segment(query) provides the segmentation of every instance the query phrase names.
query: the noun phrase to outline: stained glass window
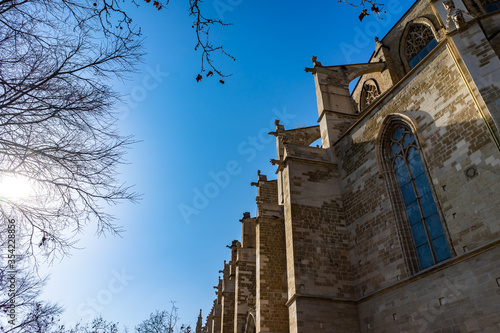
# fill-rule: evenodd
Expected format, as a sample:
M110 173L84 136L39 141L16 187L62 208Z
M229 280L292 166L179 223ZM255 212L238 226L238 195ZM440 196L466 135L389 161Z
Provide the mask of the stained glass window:
M450 250L431 190L427 175L426 175L415 137L410 129L402 125L399 125L393 130L390 141L389 152L391 163L395 173L398 185L400 189L416 251L420 268L423 269L451 257Z
M406 44L406 56L410 69L414 67L428 54L435 48L438 44L430 27L424 24L413 24L410 28L407 35Z
M500 10L500 1L496 0L482 0L481 3L486 13L490 13L495 11Z

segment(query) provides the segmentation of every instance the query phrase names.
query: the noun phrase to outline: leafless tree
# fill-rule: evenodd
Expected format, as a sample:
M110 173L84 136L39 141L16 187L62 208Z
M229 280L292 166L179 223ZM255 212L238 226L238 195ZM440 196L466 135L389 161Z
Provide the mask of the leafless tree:
M131 137L121 136L116 130L113 106L120 98L108 84L110 77L123 77L132 70L142 54L139 33L131 24L130 18L118 8L115 0L94 3L83 0L1 0L0 5L0 136L0 179L13 175L28 180L33 191L28 198L0 197L0 209L3 220L14 219L16 223L16 239L18 248L32 255L38 252L50 258L67 253L74 243L73 236L91 221L97 221L97 231L116 233L121 230L113 224L113 217L106 212L104 205L117 203L122 200L136 201L138 197L130 188L118 182L116 168L122 162L125 151L133 141ZM0 230L0 244L4 242L5 230ZM7 224L2 222L0 229Z
M49 257L64 254L74 245L74 235L92 221L97 221L98 233L108 231L115 234L121 230L113 223L113 217L106 213L105 204L114 204L122 200L136 201L138 197L129 187L118 182L115 168L122 162L125 151L133 141L131 137L121 135L116 131L113 106L119 97L108 84L110 77L123 77L133 69L142 53L141 48L140 29L133 26L131 16L120 7L121 0L0 0L0 135L0 176L17 175L30 180L33 191L29 199L0 198L0 209L4 218L14 218L19 224L18 242L30 253L40 252ZM201 69L196 80L216 74L222 79L227 75L217 68L212 59L216 51L233 59L221 45L213 44L210 38L210 29L229 25L219 19L210 18L203 14L202 0L188 0L197 39L196 48L201 51ZM360 0L359 4L348 0L340 1L362 8L361 19L371 11L378 15L381 5L372 0ZM143 0L159 9L166 7L169 1ZM137 5L139 0L129 0Z
M176 328L177 323L179 319L178 312L178 308L176 307L174 302L172 302L170 311L162 311L156 310L155 312L151 313L149 318L137 325L135 329L136 333L174 333ZM184 326L183 324L182 330L184 330Z
M119 328L119 324L114 322L108 321L99 316L99 317L95 318L91 323L84 324L78 323L73 327L67 328L61 327L57 330L51 333L118 333L120 332ZM125 328L124 333L127 331Z
M40 294L46 280L31 272L29 269L18 266L24 261L18 257L18 264L14 270L5 262L0 263L0 333L49 333L58 328L58 317L63 310L56 304L48 303L40 300Z

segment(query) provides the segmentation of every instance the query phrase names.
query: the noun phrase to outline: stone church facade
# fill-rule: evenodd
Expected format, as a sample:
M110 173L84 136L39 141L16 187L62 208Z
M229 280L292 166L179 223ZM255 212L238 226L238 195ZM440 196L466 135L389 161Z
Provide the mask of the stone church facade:
M196 332L250 333L257 332L289 333L333 332L500 332L500 2L488 0L418 0L382 40L375 39L375 50L367 63L326 66L313 56L313 66L305 69L314 76L319 117L317 126L286 130L277 120L275 130L277 158L270 161L276 166L276 180L270 180L259 172L257 182L256 215L244 214L242 220L242 237L230 245L230 259L222 268L213 307L204 324L200 314ZM350 93L349 82L360 77L355 89ZM320 138L323 146L312 148L311 143Z

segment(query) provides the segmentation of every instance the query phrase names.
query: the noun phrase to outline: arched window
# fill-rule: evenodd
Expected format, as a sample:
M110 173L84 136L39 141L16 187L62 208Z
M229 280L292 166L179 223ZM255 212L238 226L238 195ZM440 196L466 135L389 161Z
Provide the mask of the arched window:
M361 109L365 108L367 106L373 102L380 94L380 91L377 84L375 80L371 79L371 80L366 81L363 85L361 96Z
M481 4L483 7L483 8L486 13L491 13L500 10L500 1L498 0L481 0Z
M410 253L415 254L418 261L418 269L423 269L451 257L450 249L432 192L420 153L420 148L415 135L406 123L396 122L387 130L385 142L385 157L388 161L387 167L392 169L394 184L400 191L395 191L401 205L402 217L407 221L401 221L404 225L399 229L407 233L407 242L410 238L413 244L407 244L411 249Z
M411 25L406 35L405 50L406 59L408 63L410 69L414 68L417 64L437 46L437 41L431 29L428 25L424 24L416 23Z

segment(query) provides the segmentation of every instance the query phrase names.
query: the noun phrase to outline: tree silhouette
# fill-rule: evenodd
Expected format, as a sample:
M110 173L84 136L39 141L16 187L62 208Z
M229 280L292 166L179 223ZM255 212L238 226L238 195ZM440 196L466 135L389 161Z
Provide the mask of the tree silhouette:
M31 333L33 332L46 333L52 332L53 329L58 329L58 317L62 312L61 307L56 304L47 302L40 300L40 295L46 279L40 277L31 270L27 268L26 257L19 256L16 260L15 270L5 259L0 261L0 304L0 333Z
M4 219L16 220L16 243L18 250L31 255L38 253L50 258L66 253L74 244L73 236L92 221L96 221L98 233L106 231L116 233L120 231L104 208L104 204L114 204L122 200L136 201L139 197L130 188L118 182L116 168L123 160L124 153L133 141L131 137L121 135L117 132L113 107L120 97L108 84L110 77L122 77L131 72L142 54L139 33L132 27L130 18L111 1L98 11L93 4L79 1L19 0L6 0L0 2L0 99L0 182L9 176L28 181L32 190L28 198L0 197L0 209ZM4 241L6 222L0 225L0 242Z
M176 327L179 320L178 312L178 308L175 306L175 302L171 302L171 308L169 311L163 310L161 311L157 310L151 313L149 318L137 325L135 329L136 333L173 333L176 331ZM182 325L179 331L181 333L190 333L191 331L190 326Z

